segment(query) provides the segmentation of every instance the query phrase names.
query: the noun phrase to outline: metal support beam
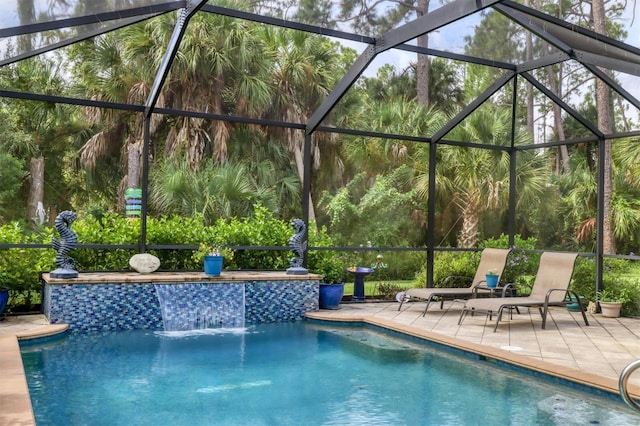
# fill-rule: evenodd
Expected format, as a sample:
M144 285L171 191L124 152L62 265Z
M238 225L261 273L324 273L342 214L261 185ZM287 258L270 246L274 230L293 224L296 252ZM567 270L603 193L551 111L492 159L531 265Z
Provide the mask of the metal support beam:
M162 87L168 74L172 63L190 19L200 8L206 4L207 0L189 0L185 1L186 7L181 10L179 18L175 26L164 56L145 104L145 117L149 116L153 113L153 109L159 96Z
M202 7L201 11L228 17L236 18L248 21L301 31L309 33L332 37L364 43L371 44L375 44L375 38L367 36L326 28L321 26L311 25L279 18L252 13L240 10L211 5L208 4Z
M618 59L605 56L582 51L576 51L576 60L583 64L587 68L592 69L591 65L622 72L631 75L640 76L640 64L631 62L626 60Z
M627 101L640 110L640 101L634 96L630 93L624 89L614 80L608 75L595 66L587 64L583 64L586 68L603 81L610 87L620 95Z
M384 35L376 41L375 47L369 45L347 72L345 76L340 80L326 99L310 118L307 124L307 133L313 132L354 83L377 54L397 46L424 34L456 21L464 17L482 10L503 0L476 0L472 3L468 0L456 0L453 2L445 5Z
M584 126L594 134L600 138L604 137L603 133L589 121L563 101L555 94L531 75L528 73L522 73L521 75L535 87L543 93Z
M518 11L527 16L527 21L536 24L539 28L544 27L546 33L551 34L560 39L567 44L575 48L597 52L622 59L621 55L633 62L635 56L640 56L640 48L633 46L599 33L542 12L536 10L511 0L504 0L502 4L495 8L502 12L507 8L514 11ZM588 50L583 48L588 46ZM630 53L634 56L626 55Z
M449 132L480 106L489 98L506 84L516 73L509 71L500 76L496 81L474 100L461 111L452 119L432 136L432 141L438 141L444 137Z
M376 54L378 54L413 39L466 17L498 3L504 0L477 0L473 1L465 0L455 0L436 9L408 23L390 31L386 34L376 40Z
M53 44L2 60L0 62L0 67L33 57L63 47L110 32L157 16L160 14L152 14L154 15L130 18L129 18L112 25L96 30L86 32L79 36L67 39Z
M549 55L541 58L535 59L519 65L516 68L517 73L521 73L541 68L559 63L564 62L570 59L570 58L567 54L562 52L557 52L559 53Z
M435 258L434 254L435 242L435 229L436 225L435 221L436 201L436 173L437 151L437 144L433 142L430 145L429 155L428 176L428 201L427 224L427 252L426 271L427 280L426 285L431 289L434 285L434 264Z
M160 14L179 9L184 5L184 1L172 1L166 3L133 8L125 8L117 11L92 14L63 19L59 19L38 23L8 28L0 29L0 38L50 31L84 25L98 24L102 24L107 21L116 20L144 15Z
M515 220L516 214L517 186L516 188L517 158L517 152L515 149L515 140L517 124L517 111L518 95L517 90L518 76L516 75L513 79L511 130L511 148L509 151L509 177L509 203L508 208L509 214L508 231L509 247L515 246L515 240L516 224Z
M149 165L150 147L150 116L144 116L144 136L142 159L142 180L141 184L142 188L141 209L141 232L139 244L139 249L140 253L146 253L146 247L147 223L148 187L150 163Z
M518 12L504 5L498 5L494 8L511 20L522 26L537 36L546 41L568 55L573 57L573 49L566 43L555 36L549 33L539 26L534 24L530 16L524 13Z
M351 87L373 59L375 56L373 46L368 46L362 54L357 59L345 75L336 85L328 96L310 118L307 123L306 128L306 133L310 134L314 131L339 100L343 97L347 90Z
M603 289L603 270L604 239L605 203L604 199L605 185L604 181L605 171L605 165L606 145L605 147L606 140L603 138L599 138L598 143L598 173L596 227L596 277L595 290L597 292Z
M308 265L309 235L309 222L310 204L311 182L311 154L312 134L305 134L304 143L303 162L304 166L303 173L303 198L302 202L303 220L306 226L305 234L303 239L308 242L304 250L303 259L303 267L307 269Z

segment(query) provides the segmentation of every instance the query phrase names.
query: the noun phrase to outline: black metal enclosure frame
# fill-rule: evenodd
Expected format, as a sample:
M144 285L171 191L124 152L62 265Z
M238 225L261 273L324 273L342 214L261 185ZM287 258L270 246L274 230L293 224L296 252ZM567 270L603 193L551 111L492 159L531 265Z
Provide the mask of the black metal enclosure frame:
M169 248L157 246L147 247L146 240L150 136L149 128L151 114L165 114L296 129L305 132L302 209L304 218L308 225L311 184L311 139L320 131L409 141L428 144L430 148L427 229L427 283L432 286L434 253L442 248L435 247L436 173L436 152L438 145L445 144L506 151L510 157L509 220L508 224L509 242L513 245L515 231L516 179L516 157L519 151L590 142L598 144L599 159L605 156L605 141L640 135L640 130L623 133L603 134L596 125L578 113L554 94L530 73L536 69L570 60L578 62L636 108L640 109L640 101L604 73L599 67L640 77L640 49L574 25L509 0L456 0L376 38L244 12L206 4L207 0L166 1L147 6L1 29L0 38L118 20L113 24L55 44L0 61L3 66L170 12L179 11L180 15L155 78L149 97L144 105L137 105L28 93L2 89L0 96L5 97L138 112L144 114L145 124L143 161L141 239L139 246L117 246L121 248L137 248L143 253L149 248ZM369 45L306 123L294 123L171 109L157 107L156 103L189 21L197 13L210 13L342 39L361 42ZM390 49L396 49L493 67L501 73L495 82L430 138L322 126L323 121L376 56ZM503 87L511 83L515 91L519 79L523 79L539 90L592 133L592 137L524 146L515 146L514 122L512 122L511 146L500 146L472 143L443 139L447 134ZM421 48L406 42L490 7L556 48L560 53L517 64L499 62L438 50ZM596 273L600 289L602 279L603 260L604 192L604 161L598 161L598 197L596 227ZM516 98L514 93L511 120L515 121ZM0 244L0 249L26 245ZM613 256L632 259L636 256ZM86 245L85 247L106 247L97 245Z

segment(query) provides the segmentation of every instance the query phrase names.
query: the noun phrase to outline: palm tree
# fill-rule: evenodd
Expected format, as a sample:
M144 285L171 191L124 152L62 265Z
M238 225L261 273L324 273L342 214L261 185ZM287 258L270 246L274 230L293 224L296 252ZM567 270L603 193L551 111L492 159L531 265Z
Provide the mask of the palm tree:
M273 53L276 61L273 65L271 79L274 88L273 110L266 112L267 117L293 123L305 123L327 95L344 72L345 67L336 60L340 53L340 45L324 38L297 31L285 30L277 28L265 28L263 36L269 43L269 51ZM302 182L304 171L303 151L304 145L304 135L301 130L291 129L272 129L272 135L283 137L293 156L299 178ZM317 169L320 164L320 142L317 135L312 151L313 167ZM309 221L315 221L315 212L313 206L313 198L310 193L310 204Z
M442 165L442 173L438 183L451 191L450 195L459 209L461 218L461 228L457 241L459 247L476 247L480 232L481 221L485 212L493 210L499 213L507 209L509 192L509 155L504 151L472 148L456 146L440 146L437 151L441 151L439 161ZM509 145L511 127L509 110L488 107L478 110L452 131L452 139L471 142L480 142L491 145L502 146ZM548 182L548 174L545 163L541 163L535 156L524 155L523 159L518 159L516 175L516 187L518 198L517 209L525 209L531 206L544 191L545 186ZM517 132L516 145L525 143L530 137L525 131Z
M41 102L28 102L20 100L4 101L4 107L12 112L18 130L15 135L25 134L29 136L5 141L3 148L18 158L23 158L29 162L30 185L27 212L27 218L34 226L39 222L36 212L44 206L45 160L48 156L62 157L65 150L69 148L72 136L80 130L80 126L73 114L73 109L66 105ZM62 67L56 66L48 57L28 59L3 68L0 77L3 86L34 93L58 95L65 92ZM48 182L50 187L60 188L60 184L54 184L57 176L61 176L62 162L50 162L48 169L52 177ZM67 203L59 192L56 197L58 205Z
M221 114L254 112L263 109L270 99L268 79L265 75L269 59L256 32L256 26L244 21L207 14L198 14L191 21L157 103L158 107L211 112ZM76 69L87 95L95 99L143 104L148 97L155 72L159 66L177 15L166 15L144 23L127 27L118 32L99 37L87 48L76 48ZM231 125L227 122L187 117L171 117L152 115L150 137L154 142L153 152L158 156L184 157L194 169L208 157L213 157L216 163L223 163L227 156L227 145ZM98 131L86 143L81 151L81 163L91 171L101 159L124 151L128 171L120 186L122 194L125 187L136 187L139 183L139 161L143 138L143 115L119 111L102 111L90 109L90 116ZM158 141L160 134L166 134L166 141L163 146Z
M268 176L273 172L270 162L257 163L246 159L242 163L214 165L210 159L197 170L185 160L166 160L153 170L150 188L150 204L153 211L162 214L176 214L186 216L201 214L207 223L212 223L220 217L244 217L250 215L255 204L259 203L267 207L272 211L278 211L281 193L276 185L270 186L265 185L269 180ZM292 186L297 188L297 181Z

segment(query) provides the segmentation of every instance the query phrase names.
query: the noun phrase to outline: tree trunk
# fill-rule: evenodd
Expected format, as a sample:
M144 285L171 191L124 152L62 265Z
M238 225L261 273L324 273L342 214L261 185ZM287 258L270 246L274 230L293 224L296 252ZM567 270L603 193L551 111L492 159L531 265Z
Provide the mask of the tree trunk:
M480 194L478 189L472 189L468 196L462 212L462 227L458 239L458 246L461 248L473 248L477 246L481 213L480 202Z
M533 88L531 84L527 84L527 100L526 125L529 132L532 136L532 138L535 133L534 124L534 97ZM526 61L530 61L533 60L533 47L532 34L530 31L526 31ZM528 7L529 5L529 0L525 0L524 5Z
M612 222L612 210L611 205L613 194L612 163L611 158L611 142L608 140L604 140L605 150L604 158L598 160L604 162L604 176L602 177L604 181L604 224L602 232L604 254L615 254L616 250ZM598 127L600 131L606 134L612 133L612 123L610 101L610 88L601 80L596 78L596 98ZM592 10L595 32L606 35L604 0L592 0Z
M141 165L142 143L131 139L127 145L127 188L139 188Z
M30 162L30 176L31 178L28 205L28 218L33 227L37 227L39 223L38 210L38 203L43 203L43 196L44 192L43 188L44 182L44 170L45 162L43 157L32 158Z
M429 68L428 55L424 54L418 54L416 69L417 93L417 100L420 105L429 106ZM418 0L418 6L417 16L419 17L428 13L429 5L430 0ZM417 47L428 48L428 34L425 34L417 38Z
M300 181L300 182L304 182L304 164L303 149L304 143L297 140L298 139L294 133L289 136L296 142L293 145L293 150L296 167ZM309 196L309 222L315 222L315 211L312 196L310 191ZM292 129L288 132L293 133L297 131ZM312 167L311 163L307 167Z
M561 80L562 82L562 64L558 64L559 70L557 74L553 72L553 66L547 66L548 81L548 85L551 92L555 94L558 98L562 99ZM566 139L563 126L562 111L559 105L554 102L552 107L554 118L554 126L558 139L562 141ZM559 162L562 168L561 173L570 173L570 167L568 149L566 145L561 145L558 152Z

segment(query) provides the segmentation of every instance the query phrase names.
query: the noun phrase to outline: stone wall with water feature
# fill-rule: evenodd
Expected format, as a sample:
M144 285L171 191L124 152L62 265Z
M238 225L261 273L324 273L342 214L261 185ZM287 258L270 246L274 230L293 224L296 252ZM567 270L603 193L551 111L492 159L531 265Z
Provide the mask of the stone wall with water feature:
M43 313L51 323L67 323L72 331L97 331L133 329L176 330L199 328L232 327L269 322L285 322L301 320L306 312L318 310L318 291L321 275L288 275L284 272L224 272L220 277L206 277L203 273L191 272L155 272L151 274L125 273L80 273L76 279L53 279L46 273L42 275L43 287Z

